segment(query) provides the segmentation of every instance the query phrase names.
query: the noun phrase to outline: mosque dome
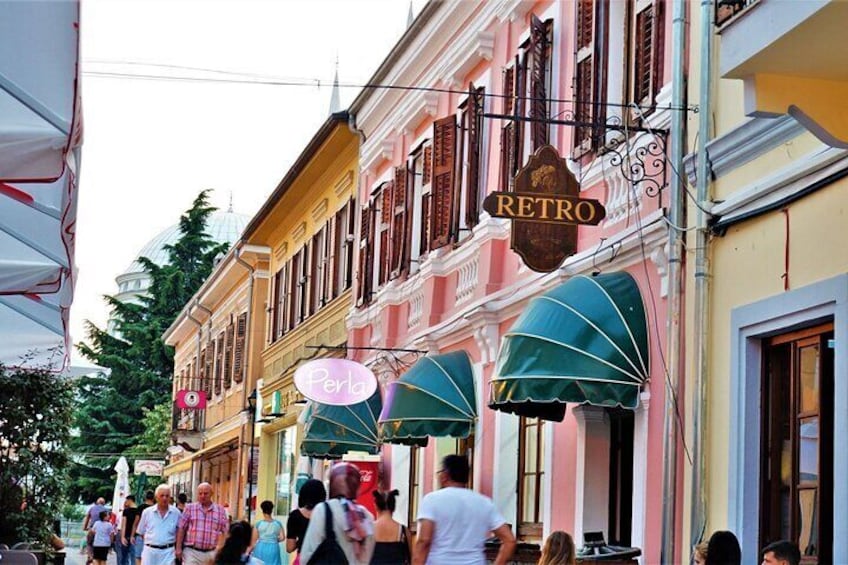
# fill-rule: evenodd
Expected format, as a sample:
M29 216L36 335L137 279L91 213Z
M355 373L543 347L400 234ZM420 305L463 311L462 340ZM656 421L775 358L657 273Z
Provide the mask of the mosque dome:
M168 263L168 254L165 247L170 244L176 243L180 237L179 224L175 224L162 231L154 237L140 250L124 273L116 277L119 292L115 297L124 302L136 302L139 295L144 293L150 284L150 277L139 260L140 257L146 257L156 264L161 265ZM211 213L207 220L206 233L217 243L227 243L231 245L235 243L249 222L250 216L233 212L231 208L225 211L218 210Z

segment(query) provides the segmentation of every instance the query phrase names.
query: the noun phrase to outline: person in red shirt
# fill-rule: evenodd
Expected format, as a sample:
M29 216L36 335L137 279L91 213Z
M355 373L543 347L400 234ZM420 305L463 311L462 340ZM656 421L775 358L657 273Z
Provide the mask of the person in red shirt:
M182 560L183 565L209 565L213 563L216 552L222 545L229 527L229 521L225 509L212 501L212 486L208 483L201 483L197 488L196 498L197 502L187 504L179 522L176 540L176 558Z

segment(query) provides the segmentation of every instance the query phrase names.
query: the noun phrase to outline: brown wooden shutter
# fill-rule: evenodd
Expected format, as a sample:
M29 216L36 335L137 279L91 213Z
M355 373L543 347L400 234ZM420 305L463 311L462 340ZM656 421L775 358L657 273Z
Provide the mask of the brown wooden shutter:
M298 322L302 322L308 315L308 299L309 279L308 280L309 267L310 245L308 241L299 251L298 292Z
M575 72L575 121L587 124L593 122L595 114L593 105L594 99L595 67L595 53L594 0L577 0L577 42ZM593 148L593 128L584 125L575 127L574 147L579 155Z
M199 383L197 371L198 369L198 359L196 355L192 360L190 368L190 382L187 388L193 390L199 390Z
M222 391L223 363L224 359L224 345L225 335L223 331L221 331L217 339L215 361L215 370L214 391L215 395L220 395Z
M288 262L288 289L286 298L287 304L287 328L291 331L298 323L299 312L298 299L299 295L300 261L300 252L294 254Z
M279 287L280 271L274 276L273 283L271 286L271 296L270 303L268 307L269 322L268 327L268 335L267 342L272 343L275 341L279 331L277 315L280 295L279 294Z
M549 25L532 14L530 29L530 48L532 65L530 71L530 91L532 99L530 103L530 112L531 124L533 151L548 143L548 115L547 86L550 46Z
M432 182L430 204L431 227L430 240L430 249L443 247L452 241L452 209L455 186L456 134L456 115L451 115L434 122Z
M241 383L244 379L244 367L245 345L247 326L247 312L239 314L237 321L235 346L233 368L233 378L236 383Z
M640 0L635 3L635 9L632 35L633 39L632 54L633 58L632 101L642 107L640 112L647 113L655 102L655 97L659 90L662 68L662 49L663 33L662 2L656 2L652 0ZM639 113L634 111L634 118L639 118Z
M517 55L515 59L515 80L514 91L516 96L514 107L514 115L520 117L525 117L527 114L527 52L522 55ZM516 120L512 131L513 135L512 146L511 175L514 177L524 164L524 131L523 122Z
M355 201L352 197L346 206L347 229L344 241L345 249L345 253L344 257L345 261L343 274L342 291L350 288L352 284L354 257L354 243L356 215L356 206Z
M481 131L484 96L484 91L475 87L473 83L470 83L467 113L468 118L467 127L468 145L467 156L468 166L466 180L465 205L465 222L468 227L476 225L479 219L479 186L481 159Z
M277 291L278 297L276 316L278 319L279 336L283 336L288 329L287 325L288 321L288 300L289 294L288 283L290 275L290 261L287 261L281 268L279 273L280 277L278 283L278 287Z
M381 286L387 282L390 271L391 253L390 229L392 214L392 205L393 181L389 181L388 183L384 184L379 196L380 200L380 223L379 227L380 247L380 251L378 277L378 285Z
M326 304L335 297L333 280L337 278L336 270L337 271L336 258L338 254L337 249L338 246L335 225L338 219L338 214L335 214L326 221L324 228L324 247L322 257L322 286L321 305Z
M421 205L422 207L420 231L420 245L419 254L424 255L429 251L431 218L430 217L430 202L431 198L429 193L422 195Z
M223 389L231 389L233 372L233 357L235 342L235 324L231 321L226 331L226 344L224 360L223 377Z
M509 191L512 184L513 173L512 168L514 149L513 143L514 139L514 133L513 131L516 126L516 122L509 120L505 120L501 130L500 147L500 191ZM503 98L503 115L513 115L515 105L514 94L514 68L509 68L504 71L502 88Z
M427 145L424 149L423 165L422 184L425 185L430 184L432 176L432 152L433 150L432 145Z
M375 201L371 201L361 209L359 261L357 288L357 298L358 304L363 305L370 303L373 289L374 261L374 246L377 218Z
M310 248L310 256L308 276L309 282L309 307L307 316L311 315L317 312L320 306L321 284L323 276L323 270L322 253L324 249L324 243L322 239L323 233L323 228L313 236Z
M201 352L201 385L202 389L205 393L207 400L211 399L212 393L212 388L211 383L212 383L211 360L212 354L210 351L207 355L207 348L203 348Z
M400 275L408 257L408 252L406 251L407 215L408 193L408 168L404 165L394 169L394 178L392 194L391 240L390 271L393 278Z

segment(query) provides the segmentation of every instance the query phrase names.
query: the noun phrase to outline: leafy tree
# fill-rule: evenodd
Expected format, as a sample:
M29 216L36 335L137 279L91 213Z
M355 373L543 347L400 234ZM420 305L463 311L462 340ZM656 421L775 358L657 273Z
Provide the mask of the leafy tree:
M82 354L99 365L111 369L108 378L83 380L79 388L80 404L75 415L75 425L80 432L71 445L78 453L70 487L70 496L90 501L99 496L111 496L113 467L120 454L132 459L163 455L168 443L161 440L162 412L161 404L167 400L164 414L170 415L170 399L173 370L173 350L162 341L161 336L212 271L216 258L227 251L228 243L217 244L205 231L208 217L216 209L208 204L208 191L202 191L179 220L180 237L174 244L164 247L169 257L166 264L158 265L144 257L138 259L152 278L148 293L139 304L123 303L111 296L103 297L112 310L116 331L114 335L86 321L87 342L77 345ZM150 450L141 454L140 446ZM92 457L103 453L106 457Z
M30 541L48 548L52 532L52 522L63 506L68 454L66 443L70 433L74 401L73 385L47 368L23 369L9 369L0 365L0 388L3 399L0 403L0 542Z
M144 430L136 443L131 449L132 452L147 453L160 453L165 451L170 444L170 439L172 408L170 401L156 405L152 410L146 407L142 408L143 414L143 422Z

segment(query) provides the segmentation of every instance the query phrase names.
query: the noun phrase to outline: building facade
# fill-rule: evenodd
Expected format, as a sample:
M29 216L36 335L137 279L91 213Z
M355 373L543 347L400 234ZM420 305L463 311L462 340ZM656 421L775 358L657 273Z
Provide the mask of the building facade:
M804 563L836 563L848 550L848 490L838 478L848 462L842 445L848 433L845 405L848 346L842 338L848 330L848 254L841 242L846 235L846 121L839 99L845 88L843 38L836 28L848 15L843 2L761 2L709 3L704 11L691 2L693 38L690 99L699 99L703 151L689 155L687 168L698 202L689 206L690 225L700 228L688 235L688 247L704 251L691 256L696 262L687 284L688 416L690 441L697 459L686 477L687 538L695 542L700 533L729 528L740 538L744 562L754 562L764 544L785 538L799 544Z
M443 364L445 353L466 352L473 381L462 426L442 426L391 418L384 404L382 436L395 443L419 443L411 428L431 437L427 445L384 445L382 454L391 485L402 492L396 517L413 528L419 499L437 487L434 475L440 457L451 452L467 453L472 461L474 488L492 497L521 540L537 545L553 530L573 531L579 547L586 532L601 532L607 543L641 548L644 563L660 562L664 500L680 487L663 485L665 380L667 257L664 172L642 162L642 177L620 165L652 151L662 162L670 121L670 18L661 2L507 2L429 2L368 83L418 86L415 90L369 88L358 96L350 110L363 137L359 160L355 305L348 318L350 357L372 367L385 391L409 390L411 377L427 370L422 363ZM516 176L540 148L554 146L579 186L579 197L599 200L607 210L600 225L570 228L569 257L550 273L530 270L510 244L524 232L540 252L563 237L558 228L527 233L483 211L483 199L492 192L513 190ZM575 387L593 391L582 398L549 380L518 379L506 370L516 365L515 333L552 294L574 295L576 318L604 347L567 345L546 357ZM607 316L588 298L596 292L619 320L638 312L642 321L626 328L628 346L614 341ZM589 381L614 382L608 370L627 377L629 385L611 384L607 395ZM614 280L624 285L619 297L607 285ZM534 399L527 386L537 386L543 397ZM586 358L598 365L583 371Z
M253 415L250 405L261 370L260 355L264 339L265 317L264 303L268 280L269 249L238 241L224 257L163 336L164 341L175 348L174 365L172 439L165 475L174 495L184 492L192 499L197 485L205 481L213 486L213 500L225 507L232 519L241 518L246 514L245 502L253 485L249 479L252 461L250 448Z
M298 479L313 475L321 478L322 467L301 456L304 435L303 414L305 403L294 387L293 372L303 361L324 357L344 357L347 338L345 319L350 307L353 268L355 193L359 137L349 128L347 112L333 113L319 129L261 209L246 227L244 238L248 244L269 248L271 281L263 298L268 315L261 341L261 352L258 370L262 378L257 387L257 423L255 433L258 456L256 501L271 500L275 505L274 514L284 517L297 506Z

